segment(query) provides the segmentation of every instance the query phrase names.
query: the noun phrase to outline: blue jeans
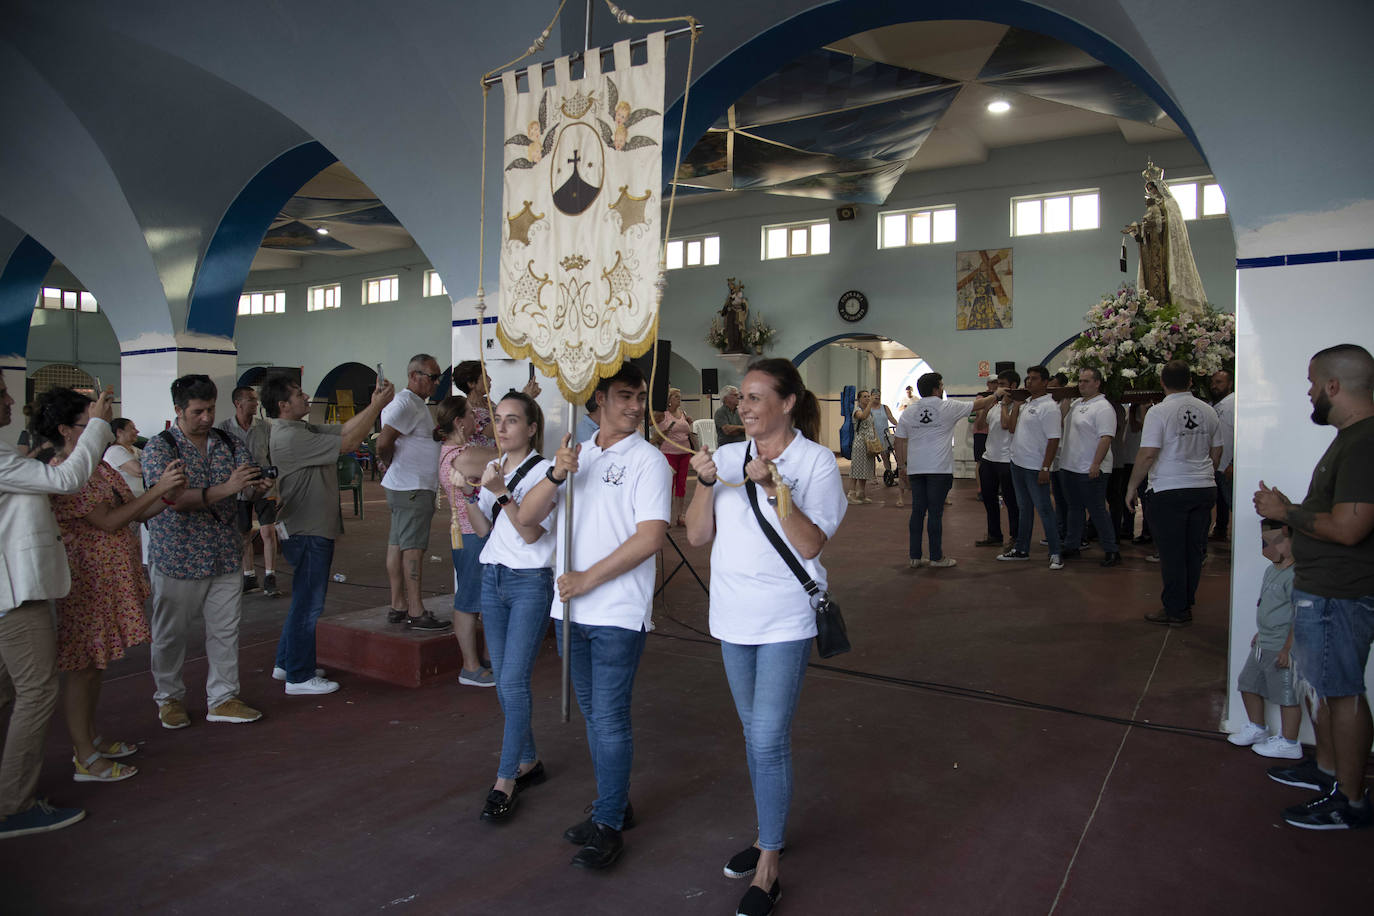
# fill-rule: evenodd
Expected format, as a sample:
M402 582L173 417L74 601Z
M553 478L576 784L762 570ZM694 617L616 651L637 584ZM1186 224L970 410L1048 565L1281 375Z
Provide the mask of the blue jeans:
M286 670L286 683L302 683L314 677L316 666L316 623L323 609L335 543L333 539L308 535L294 535L280 541L282 553L293 568L291 603L278 646L275 665Z
M909 476L912 503L909 524L909 557L916 560L922 558L922 532L923 522L929 537L931 561L942 559L942 518L946 498L952 486L953 474L915 474Z
M570 676L579 707L586 723L588 746L596 777L598 796L593 805L592 821L617 829L622 827L633 755L631 712L632 687L646 639L645 630L633 631L619 627L579 624L571 623L570 654ZM554 623L560 629L559 647L561 652L561 620Z
M792 793L791 728L811 650L811 639L753 645L720 643L728 681L744 732L746 753L758 820L758 847L766 851L783 849L786 823Z
M1040 517L1052 555L1060 553L1060 542L1054 508L1051 503L1051 485L1038 483L1039 470L1023 468L1013 462L1011 466L1012 479L1020 512L1016 546L1017 551L1028 553L1032 535L1035 515ZM1033 505L1034 513L1030 510Z
M1066 542L1069 547L1078 547L1082 541L1085 510L1097 530L1103 551L1107 553L1119 552L1116 530L1107 507L1106 497L1112 474L1103 473L1093 479L1089 474L1069 471L1061 471L1068 508L1068 520Z
M1361 696L1366 693L1364 674L1374 636L1374 594L1355 598L1326 598L1295 589L1292 593L1294 612L1292 657L1293 673L1301 694L1311 692L1319 698Z
M497 776L501 779L515 779L521 764L532 764L538 760L531 724L532 699L530 686L532 669L548 626L553 590L553 577L551 568L513 569L500 565L482 565L481 570L481 608L484 634L491 661L497 694L505 719L502 747Z

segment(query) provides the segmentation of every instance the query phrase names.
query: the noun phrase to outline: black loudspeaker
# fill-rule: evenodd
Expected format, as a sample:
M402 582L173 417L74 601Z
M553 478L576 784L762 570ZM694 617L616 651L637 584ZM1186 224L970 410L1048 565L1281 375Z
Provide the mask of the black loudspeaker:
M836 209L837 221L850 221L855 219L857 215L857 208L851 205L846 205Z
M657 374L652 374L654 355L652 350L630 361L640 368L647 381L653 381L649 395L650 409L659 412L666 410L669 386L669 369L671 362L671 341L659 339L657 343Z
M714 395L719 394L718 368L706 368L701 370L701 394Z
M994 374L999 374L1004 371L1015 371L1015 361L997 361L995 364Z

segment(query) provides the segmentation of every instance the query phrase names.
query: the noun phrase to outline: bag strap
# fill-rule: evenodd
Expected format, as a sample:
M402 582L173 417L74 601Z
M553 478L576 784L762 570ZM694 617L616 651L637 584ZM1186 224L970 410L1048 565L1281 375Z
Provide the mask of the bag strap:
M529 457L516 471L507 485L508 491L513 493L515 489L532 468L544 459L539 453L534 452ZM497 504L492 507L491 517L494 524L502 508L501 504Z
M804 569L793 552L784 542L772 525L768 523L761 510L758 499L756 483L745 472L744 476L745 486L752 509L766 537L810 596L824 595L823 591L811 576ZM747 444L743 463L747 467L750 460L751 444Z

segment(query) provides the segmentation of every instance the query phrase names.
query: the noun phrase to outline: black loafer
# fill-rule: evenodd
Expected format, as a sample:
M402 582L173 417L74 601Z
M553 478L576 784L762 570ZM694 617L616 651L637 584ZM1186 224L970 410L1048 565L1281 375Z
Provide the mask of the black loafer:
M519 795L518 788L509 795L494 788L489 792L480 815L480 820L494 822L506 820L513 815Z
M729 878L738 879L749 877L755 873L761 852L759 848L753 845L735 854L726 864L723 869L724 875ZM782 853L780 849L779 853L780 857Z
M422 630L437 630L452 627L451 621L439 620L430 611L426 611L417 617L407 616L405 621L407 628Z
M578 867L596 870L608 868L617 861L623 850L623 842L620 831L603 824L592 822L592 835L571 860L571 864Z
M534 766L530 770L523 774L518 775L515 780L515 785L517 792L522 792L531 787L543 783L547 777L544 766L541 761L537 761Z
M403 623L406 621L409 612L405 609L389 609L386 618L388 623L394 624Z
M1103 567L1113 567L1121 564L1121 557L1119 552L1111 552L1106 554L1100 564Z
M737 908L737 916L767 916L772 913L781 896L780 882L776 879L768 891L752 884L742 898Z
M1171 615L1163 611L1144 615L1144 620L1156 624L1164 625L1176 628L1185 627L1191 624L1192 620L1192 614L1180 615Z
M563 835L565 840L576 846L582 846L588 843L595 829L595 822L589 816L587 819L568 828ZM622 831L631 829L636 825L632 803L627 801L621 829ZM587 806L586 812L591 810L591 806Z

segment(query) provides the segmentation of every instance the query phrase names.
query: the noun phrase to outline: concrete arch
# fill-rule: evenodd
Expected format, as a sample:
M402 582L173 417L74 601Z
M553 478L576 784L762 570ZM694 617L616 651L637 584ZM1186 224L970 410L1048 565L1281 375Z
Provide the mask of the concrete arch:
M232 339L237 315L237 304L254 257L270 224L293 194L312 177L335 161L336 157L318 142L310 141L286 151L262 168L249 182L230 205L216 228L197 272L187 311L186 331Z

